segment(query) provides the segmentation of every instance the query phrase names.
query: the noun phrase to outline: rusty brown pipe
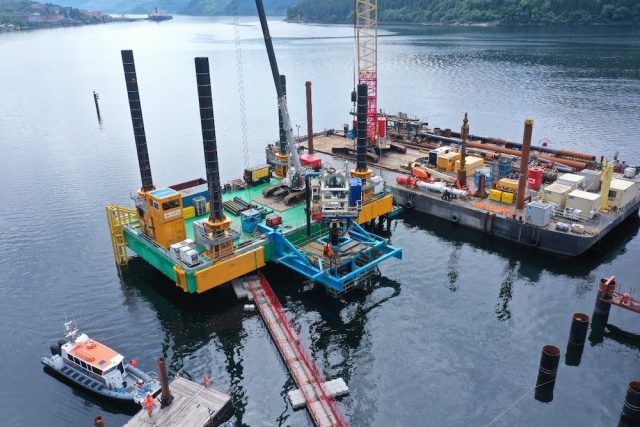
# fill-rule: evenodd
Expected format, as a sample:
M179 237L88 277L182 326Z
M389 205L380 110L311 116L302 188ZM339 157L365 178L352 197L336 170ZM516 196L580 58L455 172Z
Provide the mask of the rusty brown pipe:
M170 405L173 400L169 387L168 377L165 360L163 357L157 358L158 374L161 386L161 408L163 408Z
M312 100L311 81L307 81L305 84L306 90L306 99L307 121L307 145L309 154L314 154L313 139L313 128L312 105Z
M580 159L588 161L594 161L596 160L596 156L592 154L588 154L577 152L566 150L558 150L556 154L560 156L571 157L571 158Z
M524 126L523 143L521 153L520 174L518 186L518 190L516 204L516 209L520 210L524 208L524 202L528 177L528 166L531 147L531 143L533 124L533 120L529 119L525 119Z
M101 416L96 416L94 419L94 426L97 427L104 427L106 426L104 418Z
M534 151L531 155L535 160L539 158L578 169L583 169L587 167L587 163L575 160L559 158L549 155L539 153ZM517 156L521 156L521 151L507 148L492 144L481 143L473 141L467 141L467 147L490 151Z

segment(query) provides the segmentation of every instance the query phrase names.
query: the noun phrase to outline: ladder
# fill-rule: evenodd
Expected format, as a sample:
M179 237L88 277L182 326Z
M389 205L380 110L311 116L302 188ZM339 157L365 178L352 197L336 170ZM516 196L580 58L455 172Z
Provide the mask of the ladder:
M118 266L126 266L128 263L128 255L126 249L126 244L124 236L124 229L126 225L135 226L139 224L139 218L135 209L126 208L115 204L111 204L106 207L106 210L111 238L115 259Z

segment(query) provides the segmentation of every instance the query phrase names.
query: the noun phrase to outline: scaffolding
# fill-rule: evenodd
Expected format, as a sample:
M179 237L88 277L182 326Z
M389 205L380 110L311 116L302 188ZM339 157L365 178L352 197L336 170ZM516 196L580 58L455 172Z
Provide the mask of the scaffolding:
M124 227L129 226L136 227L139 223L139 218L135 209L126 208L115 204L111 204L106 207L106 209L112 245L116 262L119 266L126 266L128 263L128 256L126 248L126 242L124 236Z

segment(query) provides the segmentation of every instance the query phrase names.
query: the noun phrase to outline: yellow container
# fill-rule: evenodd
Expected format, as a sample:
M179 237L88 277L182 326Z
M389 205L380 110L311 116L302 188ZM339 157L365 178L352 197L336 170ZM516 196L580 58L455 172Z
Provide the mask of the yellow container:
M489 199L495 201L499 202L501 201L503 192L501 190L491 189L489 192Z
M506 178L503 178L498 181L497 186L497 187L505 189L510 190L513 192L516 192L518 188L518 180Z
M501 202L507 204L513 204L514 202L514 193L507 192L503 192L502 195Z
M190 206L183 209L183 217L185 220L188 219L195 217L195 210L194 206Z
M451 152L449 153L442 154L437 157L437 168L446 171L453 171L455 166L455 161L460 159L460 153L456 152Z
M467 156L465 163L465 169L468 176L474 175L477 169L484 166L484 160L481 158L473 156ZM457 173L460 168L460 160L455 160L454 172Z

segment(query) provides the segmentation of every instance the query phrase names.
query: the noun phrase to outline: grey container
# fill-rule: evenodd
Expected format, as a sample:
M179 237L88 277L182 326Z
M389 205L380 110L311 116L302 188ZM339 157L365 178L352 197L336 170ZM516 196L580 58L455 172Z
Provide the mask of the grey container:
M527 207L525 220L527 223L541 227L547 226L550 222L553 208L551 204L534 201L527 204Z

